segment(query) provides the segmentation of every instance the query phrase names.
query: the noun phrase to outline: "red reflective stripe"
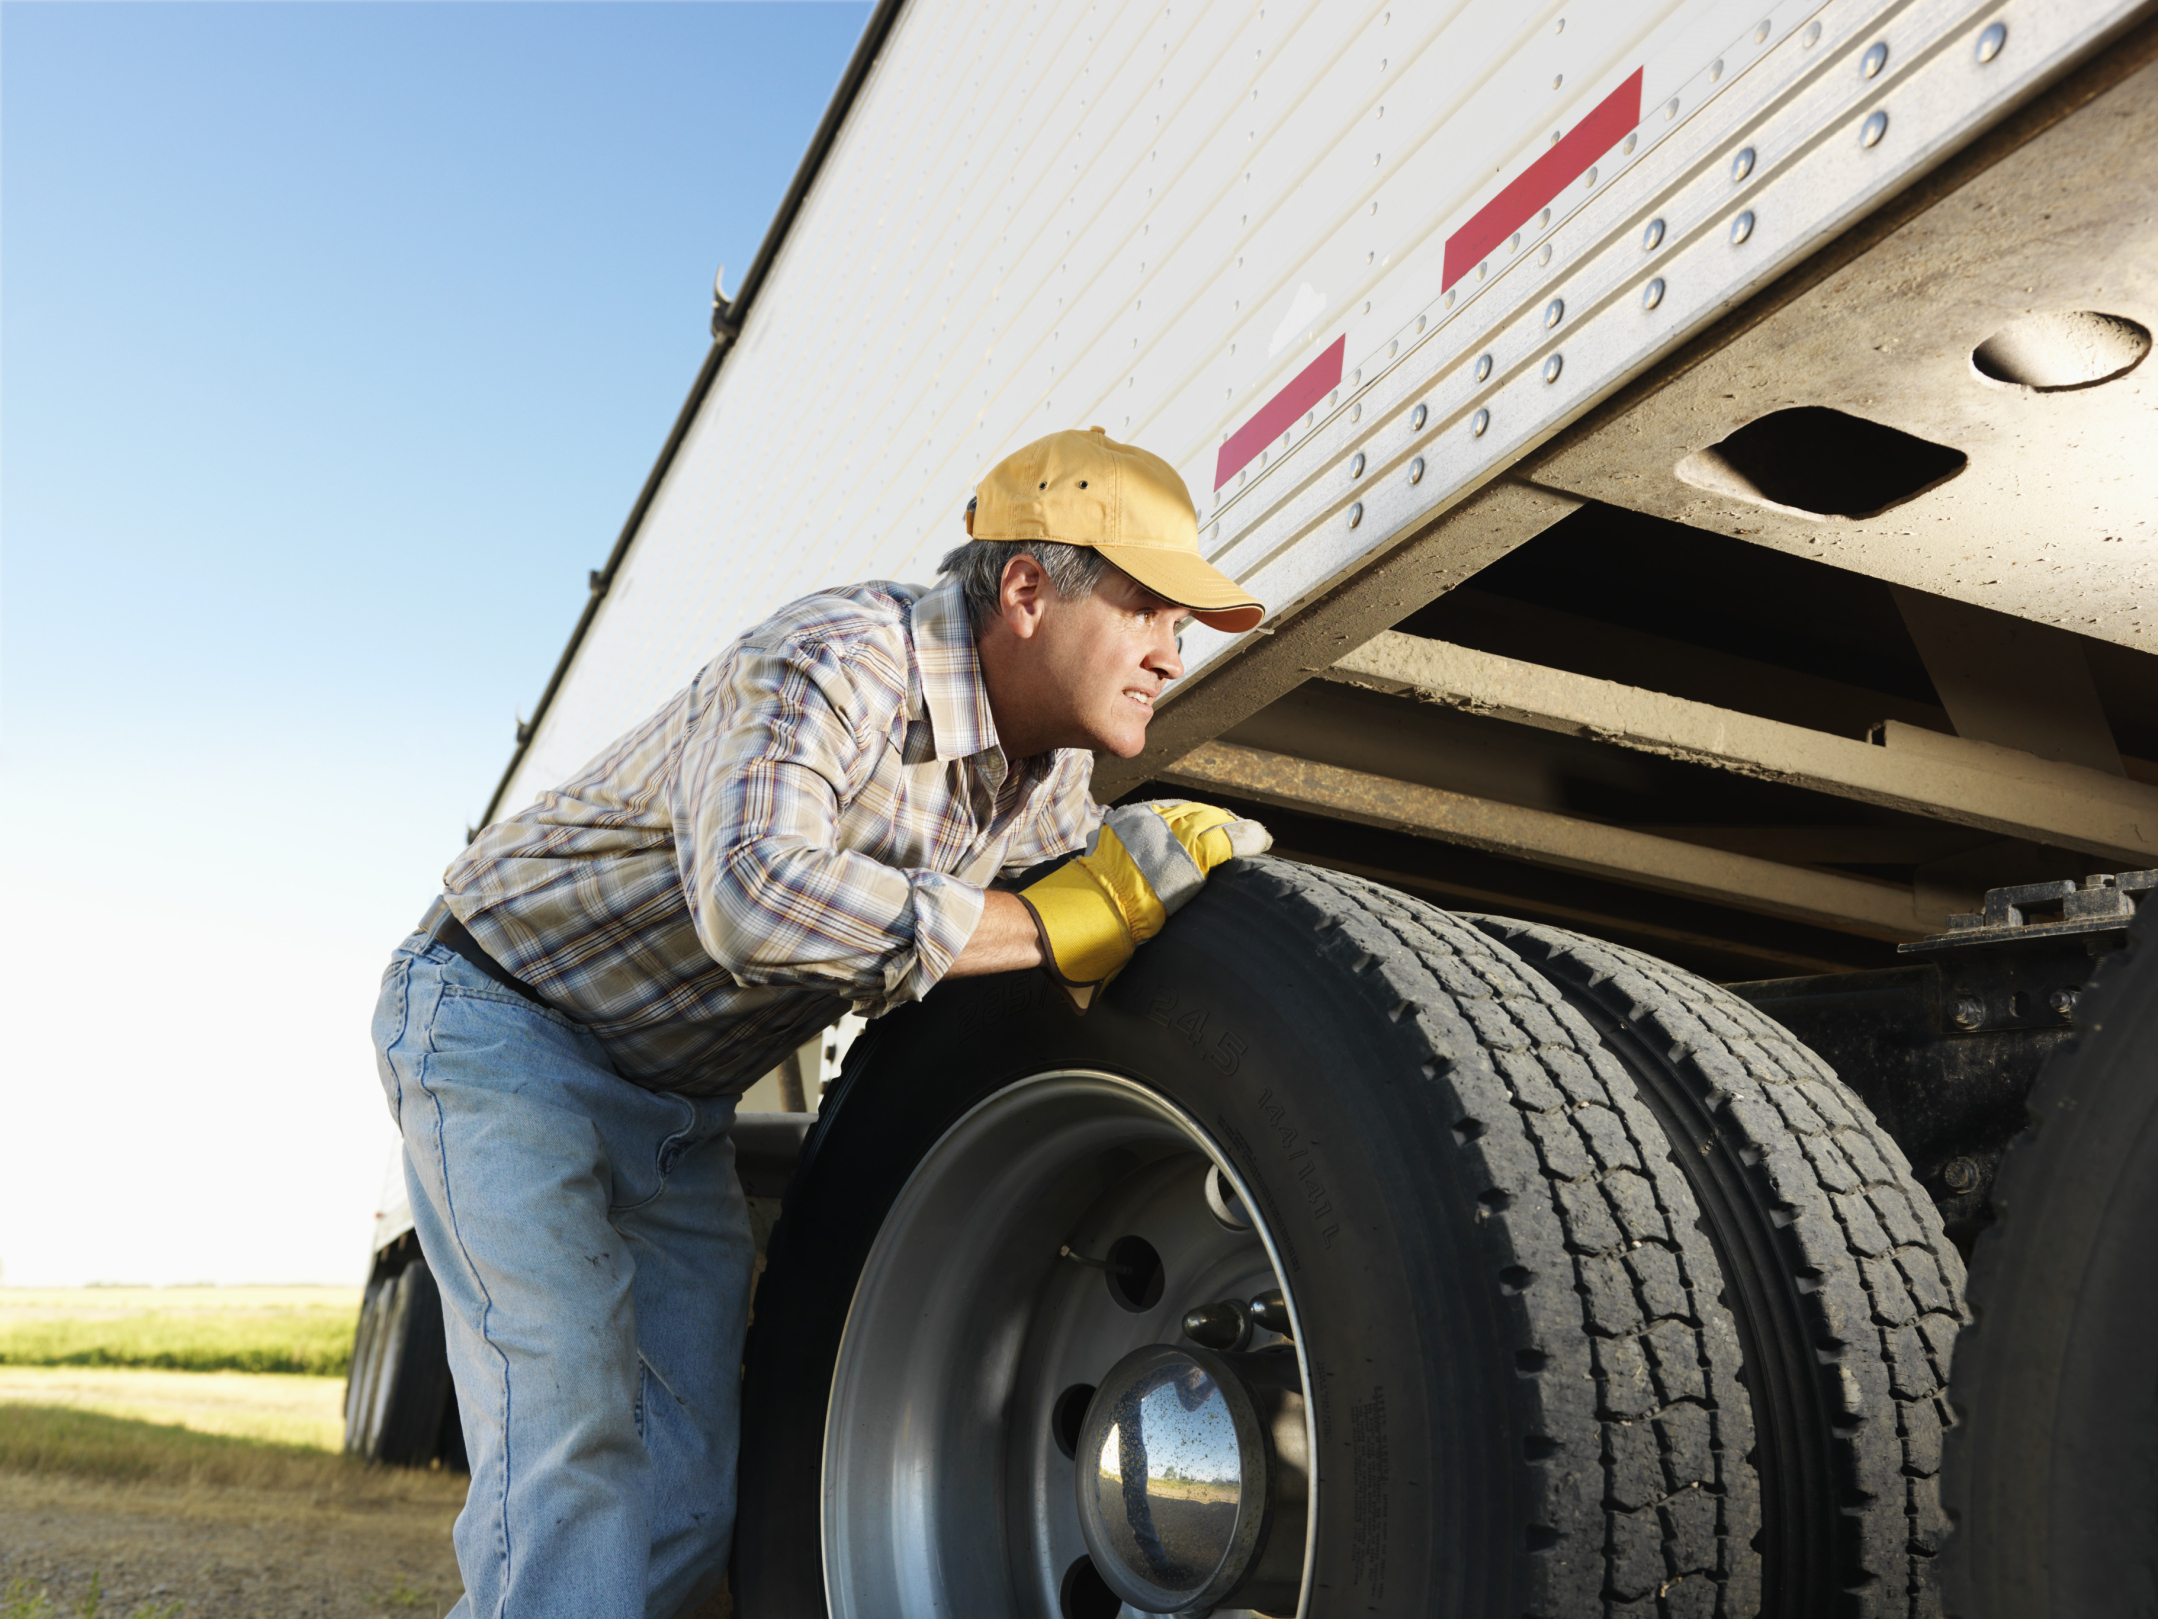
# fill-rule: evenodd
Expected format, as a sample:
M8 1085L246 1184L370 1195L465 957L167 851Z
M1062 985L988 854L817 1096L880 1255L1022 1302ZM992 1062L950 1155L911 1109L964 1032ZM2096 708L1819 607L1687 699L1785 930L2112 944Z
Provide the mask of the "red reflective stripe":
M1327 396L1339 384L1342 377L1346 338L1344 334L1285 386L1223 444L1218 455L1215 486L1217 490L1258 455L1269 442L1287 430L1297 418Z
M1639 123L1643 70L1639 69L1446 241L1442 269L1442 291L1455 283L1582 174L1597 159Z

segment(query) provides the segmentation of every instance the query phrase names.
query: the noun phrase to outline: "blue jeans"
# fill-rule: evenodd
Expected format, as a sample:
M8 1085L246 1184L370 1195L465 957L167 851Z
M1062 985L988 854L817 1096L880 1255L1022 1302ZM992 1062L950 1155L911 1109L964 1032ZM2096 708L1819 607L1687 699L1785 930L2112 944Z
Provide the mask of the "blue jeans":
M400 945L385 976L373 1026L381 1077L404 1142L405 1172L420 1246L439 1284L472 1482L453 1534L465 1591L451 1619L672 1619L716 1590L726 1567L735 1516L740 1362L755 1249L729 1137L736 1101L647 1092L616 1075L599 1044L572 1021L508 991L423 933Z

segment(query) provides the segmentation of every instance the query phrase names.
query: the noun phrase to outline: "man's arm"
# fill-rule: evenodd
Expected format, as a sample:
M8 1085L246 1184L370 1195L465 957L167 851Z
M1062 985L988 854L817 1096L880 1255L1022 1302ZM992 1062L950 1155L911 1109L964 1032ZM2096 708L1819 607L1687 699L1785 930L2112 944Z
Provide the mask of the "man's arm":
M1032 911L1011 892L987 891L978 926L945 975L952 978L990 974L1034 968L1042 964L1039 933Z
M723 721L699 726L685 742L673 809L675 826L689 830L678 856L700 939L713 958L741 984L809 988L841 996L872 1015L920 997L943 976L979 927L981 888L936 870L903 868L839 845L841 803L868 782L905 693L904 677L862 637L744 646L729 660Z

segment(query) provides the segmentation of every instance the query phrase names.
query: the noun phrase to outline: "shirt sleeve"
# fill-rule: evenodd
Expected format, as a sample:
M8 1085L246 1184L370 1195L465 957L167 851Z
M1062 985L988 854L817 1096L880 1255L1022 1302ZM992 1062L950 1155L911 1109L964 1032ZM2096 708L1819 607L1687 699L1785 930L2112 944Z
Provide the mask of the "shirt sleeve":
M1092 800L1090 788L1093 757L1087 750L1060 750L1054 769L1036 793L1032 813L1015 832L1005 854L1001 876L1018 877L1038 864L1084 848L1104 816L1102 808Z
M829 645L791 642L778 647L744 646L725 669L726 688L705 709L712 731L685 744L675 816L683 882L700 942L740 984L809 988L842 996L868 1016L921 997L943 977L976 928L984 903L981 889L936 871L901 869L838 847L840 809L866 781L888 743L888 719L904 696L903 672L853 666Z

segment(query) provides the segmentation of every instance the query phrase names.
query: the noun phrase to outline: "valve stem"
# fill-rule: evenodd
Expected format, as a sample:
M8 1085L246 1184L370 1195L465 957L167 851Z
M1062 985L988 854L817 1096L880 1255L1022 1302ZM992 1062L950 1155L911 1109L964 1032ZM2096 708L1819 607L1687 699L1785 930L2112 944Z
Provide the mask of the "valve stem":
M1060 1246L1059 1253L1061 1257L1091 1268L1097 1269L1110 1274L1121 1275L1131 1274L1131 1267L1112 1263L1105 1260L1088 1257L1077 1252L1068 1245Z

